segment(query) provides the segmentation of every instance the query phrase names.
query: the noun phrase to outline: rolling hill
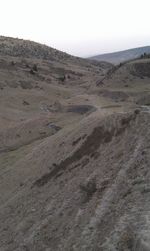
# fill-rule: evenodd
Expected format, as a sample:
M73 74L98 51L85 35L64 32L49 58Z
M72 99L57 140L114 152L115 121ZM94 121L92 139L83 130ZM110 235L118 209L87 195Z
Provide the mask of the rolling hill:
M150 250L150 226L149 222L150 214L150 168L150 83L150 59L139 59L117 66L104 62L98 62L74 57L49 47L34 42L10 38L0 37L0 251L100 251L132 251Z
M103 54L99 55L95 55L95 56L89 58L91 59L99 61L104 61L109 62L116 65L117 64L134 59L138 58L139 57L145 53L148 54L150 54L150 46L145 46L147 47L141 47L127 50L111 53Z

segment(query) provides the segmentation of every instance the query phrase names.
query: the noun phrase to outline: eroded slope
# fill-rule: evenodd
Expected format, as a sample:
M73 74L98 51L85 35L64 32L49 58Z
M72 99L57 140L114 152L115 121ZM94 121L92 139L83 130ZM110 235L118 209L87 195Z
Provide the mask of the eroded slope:
M91 62L70 56L45 46L26 41L7 38L0 38L0 192L0 251L19 251L30 250L42 251L77 250L110 251L149 250L150 244L149 237L150 233L149 222L149 192L150 138L149 125L150 121L149 108L149 60L136 60L114 68L109 64ZM143 105L146 104L146 112Z
M98 112L95 112L71 130L61 131L55 135L41 142L38 146L34 146L31 152L27 154L13 165L8 173L1 173L1 190L3 193L4 183L7 187L1 197L1 207L0 211L1 215L1 244L2 250L120 250L148 250L149 244L149 167L150 161L149 156L149 143L150 133L147 127L150 121L149 114L141 112L140 114L136 111L135 113L121 114L100 118Z

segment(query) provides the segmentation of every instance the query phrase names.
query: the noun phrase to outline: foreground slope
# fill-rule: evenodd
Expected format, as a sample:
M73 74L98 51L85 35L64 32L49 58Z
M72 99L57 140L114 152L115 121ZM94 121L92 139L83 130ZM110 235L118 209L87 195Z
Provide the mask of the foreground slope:
M150 132L147 126L150 121L150 115L144 112L140 113L120 114L102 118L97 111L83 120L80 124L74 125L73 129L66 129L34 146L25 156L15 152L15 154L9 153L10 159L13 157L14 163L1 171L1 181L0 185L1 193L0 223L1 231L0 230L1 250L97 250L149 250L149 236L150 232L149 225L149 181L150 175L149 171L150 159L149 146Z
M104 61L109 62L116 65L123 62L134 59L138 58L145 53L148 54L150 54L150 46L144 46L146 47L141 47L127 50L123 51L116 52L112 53L108 53L99 55L97 55L90 58L98 61Z
M76 250L109 251L150 250L149 201L149 186L150 174L149 169L150 161L149 144L150 134L149 125L150 121L149 104L150 91L149 78L149 59L136 60L116 67L106 63L97 63L73 57L48 47L27 41L2 37L0 40L3 45L3 49L0 53L0 187L0 251L22 251L26 250L47 251Z

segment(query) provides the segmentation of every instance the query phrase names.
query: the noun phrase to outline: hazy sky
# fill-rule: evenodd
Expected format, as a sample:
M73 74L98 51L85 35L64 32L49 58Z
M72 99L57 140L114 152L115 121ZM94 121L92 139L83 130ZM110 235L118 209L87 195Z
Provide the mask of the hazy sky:
M128 48L150 45L150 0L0 0L0 35L9 36L33 40L39 42L41 42L74 55L82 56L86 56L115 51Z

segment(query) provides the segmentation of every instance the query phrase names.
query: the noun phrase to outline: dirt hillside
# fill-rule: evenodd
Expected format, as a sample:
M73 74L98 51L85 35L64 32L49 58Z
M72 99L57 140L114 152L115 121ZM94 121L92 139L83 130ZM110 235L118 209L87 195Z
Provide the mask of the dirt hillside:
M44 46L29 41L0 37L0 44L0 70L0 206L0 251L96 251L150 251L149 196L150 188L149 184L150 178L149 168L150 164L150 118L149 99L150 95L149 74L149 59L135 60L116 67L104 62L98 63L76 58Z

